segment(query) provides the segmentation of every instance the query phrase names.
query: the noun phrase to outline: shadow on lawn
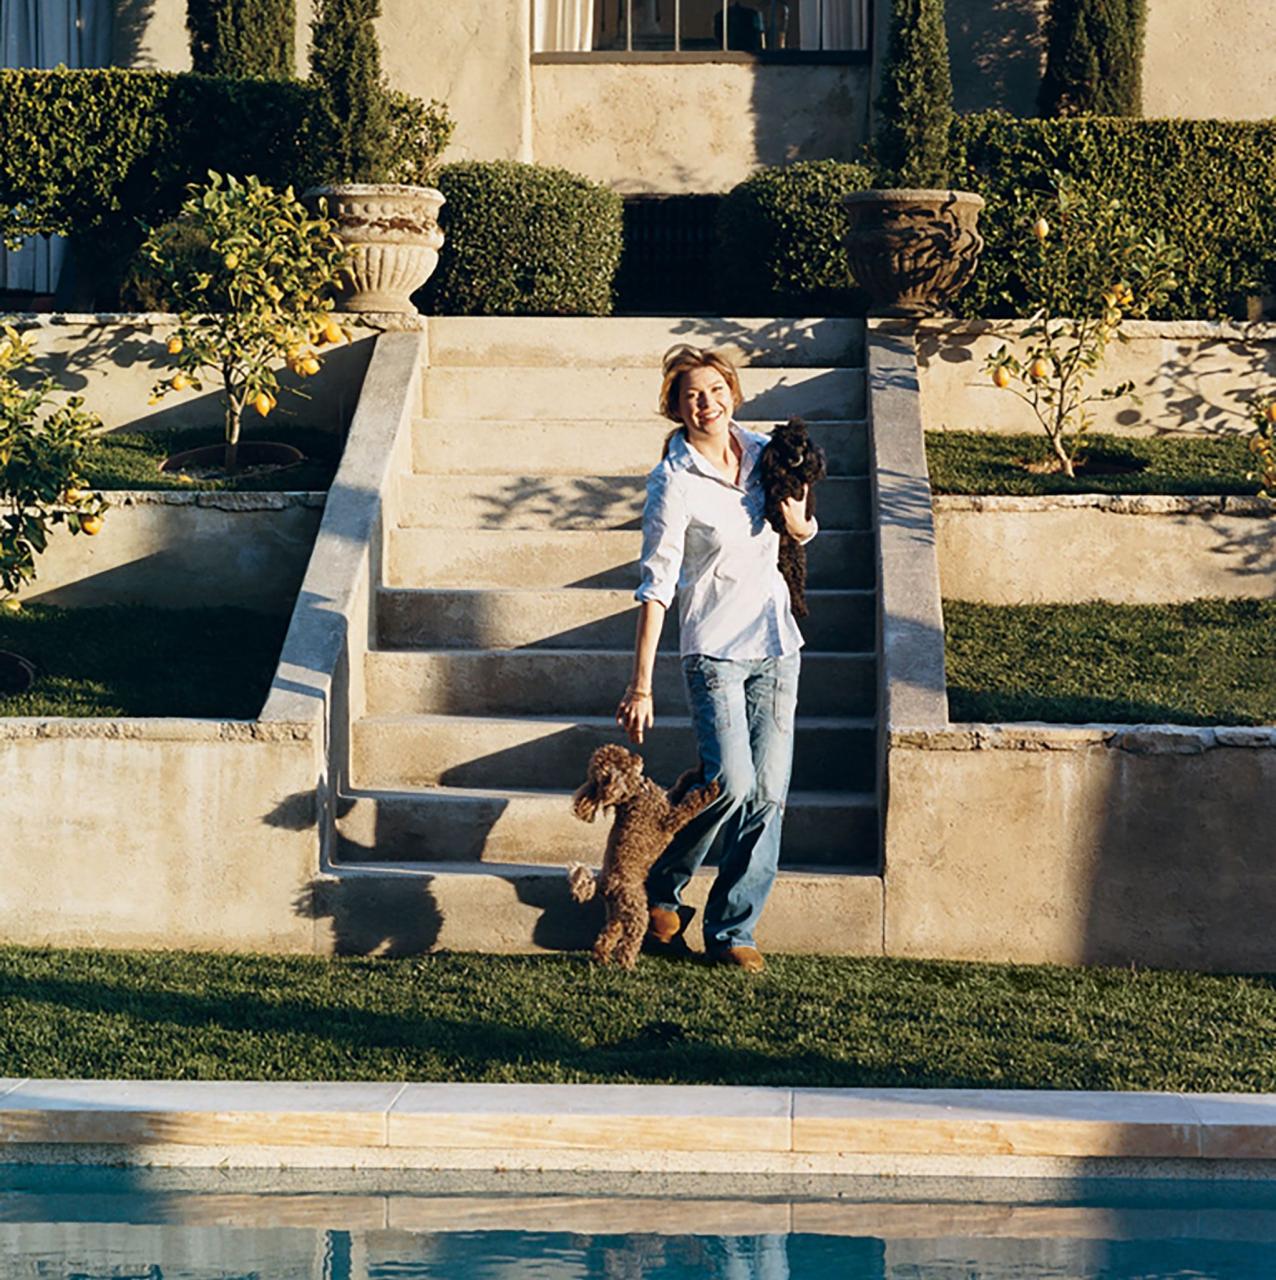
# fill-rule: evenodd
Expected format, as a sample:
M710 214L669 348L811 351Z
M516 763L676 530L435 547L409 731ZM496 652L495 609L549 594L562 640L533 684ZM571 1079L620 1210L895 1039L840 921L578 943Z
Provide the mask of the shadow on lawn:
M392 1013L244 994L174 992L115 986L110 983L12 975L0 979L0 997L64 1010L63 1025L72 1017L127 1019L134 1034L118 1034L92 1049L92 1068L71 1059L63 1069L34 1061L26 1050L11 1060L0 1056L0 1075L64 1074L68 1071L100 1078L151 1078L297 1080L402 1078L405 1070L423 1072L421 1078L564 1081L611 1077L650 1082L792 1086L933 1086L1006 1087L1005 1079L934 1077L917 1065L871 1066L814 1053L768 1053L707 1043L677 1023L659 1019L606 1043L589 1045L553 1029L411 1012ZM242 1063L226 1056L223 1033L264 1039L260 1055L241 1039ZM281 1037L292 1040L298 1050L293 1064L287 1063ZM143 1046L148 1033L163 1045L148 1053ZM331 1059L316 1050L316 1045L331 1045ZM199 1037L212 1035L213 1041L201 1049ZM135 1068L140 1061L150 1066L144 1074ZM112 1059L118 1045L123 1060Z

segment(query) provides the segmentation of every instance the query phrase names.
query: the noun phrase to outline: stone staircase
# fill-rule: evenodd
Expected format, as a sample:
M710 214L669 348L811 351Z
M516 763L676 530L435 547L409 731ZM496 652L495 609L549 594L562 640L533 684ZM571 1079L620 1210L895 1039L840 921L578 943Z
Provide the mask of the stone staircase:
M880 882L876 755L875 559L866 442L862 324L854 321L691 321L638 318L618 320L431 319L429 366L424 375L424 416L413 426L412 473L398 476L397 525L388 531L373 641L364 672L366 710L351 726L348 796L342 802L334 870L413 869L429 875L437 897L450 874L508 874L600 860L605 832L573 819L569 802L593 747L622 738L611 717L630 672L644 475L657 461L666 425L654 412L661 353L677 340L728 348L739 358L746 400L739 419L758 430L800 412L829 454L831 476L819 493L820 534L809 551L810 595L793 775L776 901L793 892L836 915L845 891L856 894L854 939L763 938L772 949L878 950ZM655 676L657 723L643 750L649 775L667 783L697 758L681 685L675 609L668 617Z

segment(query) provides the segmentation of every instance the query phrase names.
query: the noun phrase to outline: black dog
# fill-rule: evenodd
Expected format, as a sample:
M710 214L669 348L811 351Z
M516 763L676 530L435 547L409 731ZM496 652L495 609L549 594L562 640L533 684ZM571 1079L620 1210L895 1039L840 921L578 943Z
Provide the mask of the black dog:
M809 519L815 512L814 485L827 475L827 456L810 438L805 422L800 417L792 417L786 424L776 427L760 458L761 477L765 493L765 512L767 520L780 535L779 568L789 588L792 610L797 619L809 616L805 596L806 574L806 550L788 534L780 507L781 501L798 496L806 489L806 514Z

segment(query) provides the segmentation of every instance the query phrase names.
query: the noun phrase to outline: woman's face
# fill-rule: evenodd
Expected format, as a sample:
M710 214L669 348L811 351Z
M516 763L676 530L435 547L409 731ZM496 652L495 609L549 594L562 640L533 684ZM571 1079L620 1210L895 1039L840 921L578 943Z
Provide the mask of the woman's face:
M681 376L678 401L679 415L690 436L710 436L725 433L734 408L731 390L722 374L714 367L706 365L689 370Z

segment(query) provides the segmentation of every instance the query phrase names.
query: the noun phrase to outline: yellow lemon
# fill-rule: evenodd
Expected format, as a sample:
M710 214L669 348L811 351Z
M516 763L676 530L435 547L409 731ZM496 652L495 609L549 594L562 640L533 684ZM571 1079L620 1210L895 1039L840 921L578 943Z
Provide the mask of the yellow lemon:
M1049 222L1043 217L1039 217L1034 223L1032 228L1033 234L1039 241L1044 241L1048 236L1051 230Z
M274 402L269 394L263 391L258 393L253 402L255 408L259 415L264 417L274 408Z
M81 531L90 536L96 536L102 529L104 522L101 516L95 516L86 517L81 519L80 526Z
M1012 379L1009 370L1004 366L998 366L994 371L992 377L993 383L999 388L1003 389L1007 387Z
M1032 378L1037 381L1043 381L1049 374L1050 370L1048 362L1043 357L1039 357L1032 362L1029 372Z
M188 379L182 374L178 372L171 380L170 384L173 390L180 391L187 388L190 384Z
M1265 411L1265 415L1266 419L1269 423L1276 424L1276 399L1267 404Z
M301 361L301 368L304 373L308 375L313 375L318 373L321 367L319 361L314 356L310 356Z
M78 504L85 496L84 492L80 489L75 487L69 487L64 491L63 498L65 503L73 505Z
M167 350L170 355L175 355L180 354L184 346L183 339L178 335L174 335L169 340L167 344Z
M326 341L330 344L336 344L341 342L344 337L343 331L335 321L329 320L325 326L323 332Z
M226 269L231 270L236 269L239 264L239 256L236 252L230 251L223 256L223 263Z

